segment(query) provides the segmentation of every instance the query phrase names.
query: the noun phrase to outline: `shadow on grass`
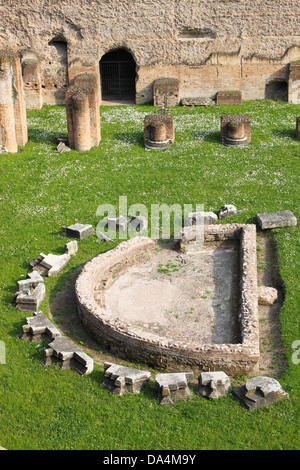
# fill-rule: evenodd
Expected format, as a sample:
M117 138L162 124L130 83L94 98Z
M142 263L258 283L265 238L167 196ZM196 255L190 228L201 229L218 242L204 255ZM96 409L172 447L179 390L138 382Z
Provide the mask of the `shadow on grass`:
M220 131L207 131L209 132L201 131L192 131L191 134L192 139L206 141L204 142L217 143L221 144L220 135Z
M52 132L45 129L35 128L28 128L28 140L32 142L39 143L52 144L54 148L55 146L56 148L55 138L59 136L59 133L55 132Z
M144 148L144 140L143 133L141 132L118 132L114 134L114 138L117 140L130 145L136 145L141 147Z
M286 138L297 141L296 136L296 130L294 129L272 129L271 131L273 135L277 137Z

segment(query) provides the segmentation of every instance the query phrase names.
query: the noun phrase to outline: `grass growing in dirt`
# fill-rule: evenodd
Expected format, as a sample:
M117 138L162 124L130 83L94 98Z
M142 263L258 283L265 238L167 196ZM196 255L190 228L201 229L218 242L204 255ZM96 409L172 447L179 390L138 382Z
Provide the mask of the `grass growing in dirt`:
M204 210L216 212L225 203L233 203L240 209L248 208L247 212L223 222L253 223L258 212L290 209L299 218L300 142L295 140L295 125L300 107L281 102L246 102L240 106L220 106L212 108L175 108L171 110L176 122L176 140L173 148L163 151L146 152L143 147L143 118L156 108L145 106L101 107L102 142L90 152L57 154L54 137L67 133L65 107L45 107L40 111L28 111L29 142L21 153L0 156L0 192L1 210L0 243L1 268L0 273L0 340L5 343L6 364L0 364L0 445L9 449L269 449L299 449L300 369L299 356L293 348L293 343L300 339L299 314L300 240L298 227L273 230L278 252L280 273L285 285L286 297L280 316L281 335L285 346L288 368L279 381L291 398L252 413L244 409L229 395L212 403L197 396L172 408L161 407L157 404L152 382L139 396L116 397L99 385L103 374L103 365L97 362L91 376L81 377L70 371L41 366L42 346L27 343L18 339L27 314L9 305L16 290L16 283L30 271L29 262L41 252L62 254L67 240L60 236L61 226L76 223L91 223L95 228L99 221L96 212L98 205L108 203L118 207L119 196L127 196L129 204L144 203L150 214L151 204L204 204ZM64 286L74 270L99 253L107 250L109 246L94 236L79 242L79 252L57 278L45 279L47 295L40 309L49 313L49 300ZM246 113L250 115L252 126L252 141L248 148L227 148L220 144L220 115L231 113ZM54 321L59 320L59 311Z

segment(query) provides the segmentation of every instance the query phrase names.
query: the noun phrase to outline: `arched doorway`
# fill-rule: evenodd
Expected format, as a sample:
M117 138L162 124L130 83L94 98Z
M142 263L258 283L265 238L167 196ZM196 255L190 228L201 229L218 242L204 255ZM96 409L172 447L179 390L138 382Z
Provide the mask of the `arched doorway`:
M100 62L100 71L101 81L102 99L107 101L118 100L116 101L125 100L135 101L136 64L135 61L130 53L123 49L119 49L107 53L102 58Z

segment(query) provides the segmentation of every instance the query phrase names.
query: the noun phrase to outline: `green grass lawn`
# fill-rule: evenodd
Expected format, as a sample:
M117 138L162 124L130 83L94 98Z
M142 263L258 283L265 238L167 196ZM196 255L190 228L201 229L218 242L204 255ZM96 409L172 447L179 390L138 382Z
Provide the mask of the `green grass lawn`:
M225 203L233 203L240 209L248 208L247 212L223 222L254 223L256 213L288 209L300 218L299 184L300 168L300 142L295 139L295 128L300 106L279 102L246 102L240 106L219 106L211 108L172 108L176 124L176 139L173 148L163 151L145 151L143 147L143 121L145 115L156 110L151 106L101 107L102 142L89 152L59 154L54 143L55 136L67 134L65 107L45 107L40 111L28 111L29 142L19 154L0 155L0 195L1 207L0 244L0 338L6 345L6 364L0 365L0 445L8 449L144 449L148 450L243 449L299 449L300 365L292 362L293 342L300 339L299 309L300 301L300 239L298 227L273 230L278 252L280 273L285 285L286 297L280 316L281 333L285 348L288 368L279 380L291 399L251 412L244 409L229 395L213 402L196 396L171 408L158 406L152 380L139 396L116 397L99 385L103 374L102 362L96 363L92 375L81 377L74 372L41 365L42 345L30 344L17 338L28 315L9 305L16 290L17 281L25 277L30 270L29 262L41 252L59 254L63 253L66 240L60 236L62 226L79 222L97 225L96 209L100 204L109 203L118 206L119 196L128 196L128 204L143 203L150 209L151 204L204 204L204 211L216 211ZM56 278L45 278L47 296L40 309L48 314L50 300L65 284L74 270L110 246L94 236L79 242L79 252ZM250 115L252 127L252 143L246 148L230 148L220 145L220 115L245 112Z

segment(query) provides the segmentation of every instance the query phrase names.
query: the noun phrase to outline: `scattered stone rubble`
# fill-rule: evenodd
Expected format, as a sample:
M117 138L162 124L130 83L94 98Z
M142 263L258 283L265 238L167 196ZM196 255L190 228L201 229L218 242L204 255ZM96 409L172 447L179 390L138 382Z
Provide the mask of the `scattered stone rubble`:
M218 213L218 217L219 219L223 219L234 215L237 213L237 208L232 204L225 204L219 209Z
M216 214L212 212L209 212L199 211L197 212L192 212L187 215L184 222L184 225L188 227L189 226L201 224L208 225L214 224L217 222L218 218Z
M56 255L50 254L46 255L42 253L39 256L30 262L31 267L36 271L41 274L50 277L55 277L65 266L70 260L70 254L66 253L62 255Z
M0 146L0 154L7 154L8 153L8 149L5 147L1 145Z
M278 298L278 290L272 287L261 286L259 287L258 288L258 303L261 305L265 305L270 306L274 304Z
M230 378L224 372L220 371L216 371L214 372L202 372L198 379L198 387L196 393L202 396L210 399L214 399L226 395L231 386Z
M71 255L75 255L77 253L78 249L78 244L76 240L74 240L70 242L65 244L65 253Z
M20 339L24 339L30 342L40 342L42 339L48 343L54 340L58 336L60 336L60 332L41 311L37 311L39 312L34 312L33 317L26 318L26 324L22 326L22 333L19 337Z
M108 230L114 230L125 231L131 221L131 218L129 217L125 217L121 215L120 215L116 217L110 216L107 217L107 222Z
M248 380L245 385L234 389L233 392L234 397L240 401L243 406L250 410L254 410L258 408L262 408L285 398L289 398L289 394L285 392L281 386L278 381L273 378L262 376L258 376L260 377L255 377Z
M159 404L172 406L174 405L173 401L179 400L183 400L192 397L192 393L189 387L188 381L193 380L194 376L192 372L185 372L180 373L171 373L157 374L155 377L156 386L158 390L158 400Z
M265 213L260 213L256 215L256 219L259 226L262 230L274 228L277 228L291 226L297 226L297 219L292 212L288 210L280 211Z
M148 222L146 218L147 217L141 216L126 217L124 216L120 215L116 217L110 216L107 217L107 225L109 232L110 230L114 231L118 230L118 231L122 232L126 231L129 226L133 228L133 229L137 231L141 231L146 230L148 226Z
M79 348L66 338L62 336L58 336L47 346L49 346L44 352L45 355L43 361L42 361L44 365L48 366L52 364L60 364L61 369L64 370L71 368L73 368L81 375L87 375L92 373L94 364L93 359L91 358Z
M189 98L183 98L181 101L182 106L192 106L190 107L199 106L213 106L216 104L215 101L209 98L203 97L193 97Z
M14 300L18 309L22 311L31 311L33 312L38 310L40 303L44 300L46 291L43 279L38 273L30 273L27 279L18 281L18 289L15 295L15 299Z
M133 368L106 362L104 365L105 372L103 385L109 389L113 394L120 396L129 393L135 394L140 393L141 387L149 381L151 373L149 372Z
M59 153L65 153L71 151L71 150L64 142L60 142L57 147L58 154Z
M95 233L95 231L92 225L88 224L81 224L77 223L69 226L63 226L62 229L62 235L67 237L80 239L84 239Z

